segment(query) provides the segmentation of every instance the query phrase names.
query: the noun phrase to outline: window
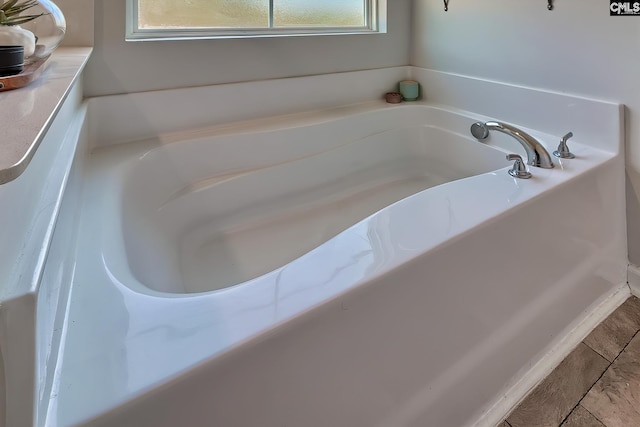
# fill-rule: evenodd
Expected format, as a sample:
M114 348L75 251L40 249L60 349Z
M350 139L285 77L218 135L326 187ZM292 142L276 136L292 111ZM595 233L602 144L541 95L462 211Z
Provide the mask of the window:
M127 0L127 40L182 39L252 37L327 34L373 33L386 32L386 0Z

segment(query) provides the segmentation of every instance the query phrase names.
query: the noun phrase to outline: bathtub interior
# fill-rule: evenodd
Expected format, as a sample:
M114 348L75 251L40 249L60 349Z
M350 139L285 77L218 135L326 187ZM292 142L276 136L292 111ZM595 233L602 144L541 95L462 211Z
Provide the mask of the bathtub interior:
M123 181L122 232L129 268L139 282L156 291L175 293L205 292L240 284L283 266L384 207L434 186L507 167L504 152L453 132L434 126L409 126L390 129L352 140L345 140L335 137L327 144L326 126L320 125L316 128L214 137L163 146L147 153L131 165ZM271 142L293 138L288 133L305 139L293 141L311 151L300 150L288 159L279 152L284 161L269 158L276 150Z

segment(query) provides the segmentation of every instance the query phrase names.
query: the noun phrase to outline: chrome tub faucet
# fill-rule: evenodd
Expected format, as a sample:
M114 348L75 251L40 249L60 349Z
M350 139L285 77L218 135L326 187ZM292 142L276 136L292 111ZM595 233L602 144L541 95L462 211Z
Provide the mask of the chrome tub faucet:
M500 122L489 121L485 123L479 122L474 123L471 127L471 133L476 139L481 140L486 139L489 135L489 131L493 130L501 132L511 136L519 142L525 149L527 156L527 164L533 166L550 169L555 167L547 150L537 140L530 135L510 125Z

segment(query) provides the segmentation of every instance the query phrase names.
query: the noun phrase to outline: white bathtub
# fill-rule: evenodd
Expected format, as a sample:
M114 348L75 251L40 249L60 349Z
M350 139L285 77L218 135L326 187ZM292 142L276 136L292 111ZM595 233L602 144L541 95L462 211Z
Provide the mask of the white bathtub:
M477 142L469 135L461 135L442 129L436 117L426 124L417 114L403 125L396 124L407 109L382 109L326 122L287 129L200 138L151 150L128 164L123 175L122 230L116 228L113 233L122 234L126 250L116 249L119 254L126 253L128 265L137 281L153 290L177 293L210 291L242 283L278 269L327 241L354 224L393 203L431 187L498 169L508 165L503 152ZM451 119L467 124L468 120L450 114ZM380 122L382 127L371 129L371 122ZM435 116L444 113L421 111Z
M73 297L56 416L60 425L87 422L92 425L339 426L466 426L492 423L487 414L536 362L583 319L585 311L602 302L620 284L624 269L621 251L621 156L614 140L609 149L577 132L572 145L576 160L555 160L556 169L531 168L532 180L510 178L504 152L522 152L520 145L505 135L493 135L486 145L469 136L470 123L488 117L425 104L390 106L379 102L360 105L164 136L157 139L99 149L89 158ZM552 152L558 137L526 128Z

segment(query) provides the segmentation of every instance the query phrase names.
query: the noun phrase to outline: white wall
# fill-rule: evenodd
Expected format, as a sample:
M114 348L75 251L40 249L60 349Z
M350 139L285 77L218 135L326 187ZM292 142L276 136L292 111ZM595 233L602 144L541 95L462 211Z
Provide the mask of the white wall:
M94 37L94 19L93 0L55 0L55 4L59 6L65 16L67 23L67 30L62 44L68 46L92 46Z
M327 36L306 37L162 42L125 42L125 0L95 0L95 50L87 69L85 91L88 96L133 92L285 77L319 74L407 65L409 61L409 48L411 0L389 0L388 34L371 35Z
M443 12L442 0L414 0L412 51L411 63L416 66L598 98L626 104L628 226L630 261L640 266L640 100L640 16L609 17L608 2L601 0L567 0L555 1L555 9L548 12L545 0L506 2L502 0L455 0L450 3L449 12ZM567 215L581 215L581 212L567 212Z

